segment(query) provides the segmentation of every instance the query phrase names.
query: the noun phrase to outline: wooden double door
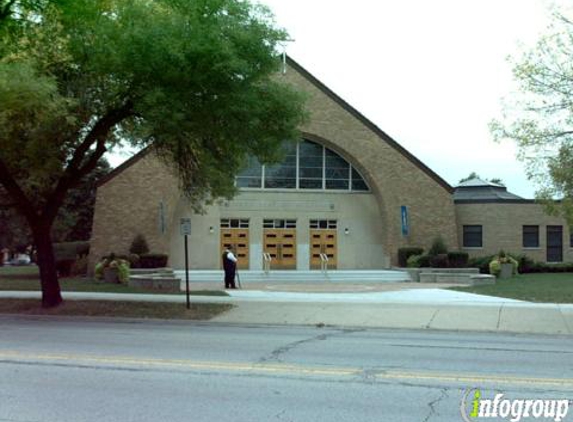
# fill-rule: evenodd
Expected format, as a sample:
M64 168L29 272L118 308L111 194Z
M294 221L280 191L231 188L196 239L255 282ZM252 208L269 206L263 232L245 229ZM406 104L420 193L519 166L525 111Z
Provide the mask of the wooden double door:
M321 263L322 261L320 255L325 254L328 259L328 269L337 269L337 229L310 229L310 269L321 269Z
M242 269L249 269L249 229L233 228L221 228L221 239L220 256L222 257L223 252L227 247L232 246L234 255L238 258L237 268ZM220 259L220 264L222 269L222 259Z
M263 237L264 239L263 248L263 252L269 254L271 258L271 269L287 270L288 269L296 269L296 228L291 229L264 229Z

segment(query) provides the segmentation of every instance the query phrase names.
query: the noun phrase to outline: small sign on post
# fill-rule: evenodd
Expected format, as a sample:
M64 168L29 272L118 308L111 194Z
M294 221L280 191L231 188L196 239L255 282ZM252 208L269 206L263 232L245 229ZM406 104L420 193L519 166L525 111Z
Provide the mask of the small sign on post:
M180 234L183 235L190 235L191 233L191 219L189 218L181 218L180 221Z
M189 277L188 250L188 237L191 233L191 218L180 218L180 232L184 237L184 247L185 263L186 285L186 303L187 309L190 309L190 300Z

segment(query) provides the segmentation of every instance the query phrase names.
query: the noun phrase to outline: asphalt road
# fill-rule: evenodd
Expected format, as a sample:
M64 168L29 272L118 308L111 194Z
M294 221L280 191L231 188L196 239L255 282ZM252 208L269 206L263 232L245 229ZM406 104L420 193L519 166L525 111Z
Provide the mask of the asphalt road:
M0 422L93 422L224 421L461 421L461 403L467 390L479 388L484 398L492 398L498 392L508 399L573 399L573 339L569 337L361 329L249 326L180 322L117 322L85 320L0 317ZM569 414L563 420L573 420L573 403Z

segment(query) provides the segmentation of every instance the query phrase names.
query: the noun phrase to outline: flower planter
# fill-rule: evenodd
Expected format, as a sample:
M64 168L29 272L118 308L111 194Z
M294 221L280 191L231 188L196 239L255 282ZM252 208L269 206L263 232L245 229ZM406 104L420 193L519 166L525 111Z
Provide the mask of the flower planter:
M109 268L104 268L104 279L105 283L111 283L116 284L120 283L119 277L118 270L117 268L107 267Z
M500 266L500 272L499 277L500 279L504 279L511 278L513 274L513 264L511 263L501 263Z

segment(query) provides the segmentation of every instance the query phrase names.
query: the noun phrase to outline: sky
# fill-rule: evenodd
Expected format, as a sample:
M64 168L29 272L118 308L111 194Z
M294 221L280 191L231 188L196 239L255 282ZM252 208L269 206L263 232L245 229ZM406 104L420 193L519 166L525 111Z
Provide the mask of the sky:
M473 171L486 179L501 178L511 192L526 198L534 197L535 186L526 179L523 164L516 160L516 146L510 141L495 144L488 128L488 122L501 116L501 100L516 90L508 57L534 45L549 23L550 0L260 0L274 12L277 25L287 30L293 41L286 45L286 53L454 187ZM114 166L126 159L125 153L110 160Z
M286 53L453 186L474 170L483 178L501 178L511 192L527 198L533 198L535 186L527 180L522 163L517 161L515 145L510 141L495 144L488 128L488 122L501 116L501 99L516 90L507 56L517 55L522 47L533 46L549 23L549 1L542 0L259 0L273 11L278 25L286 29L294 41L287 44Z

